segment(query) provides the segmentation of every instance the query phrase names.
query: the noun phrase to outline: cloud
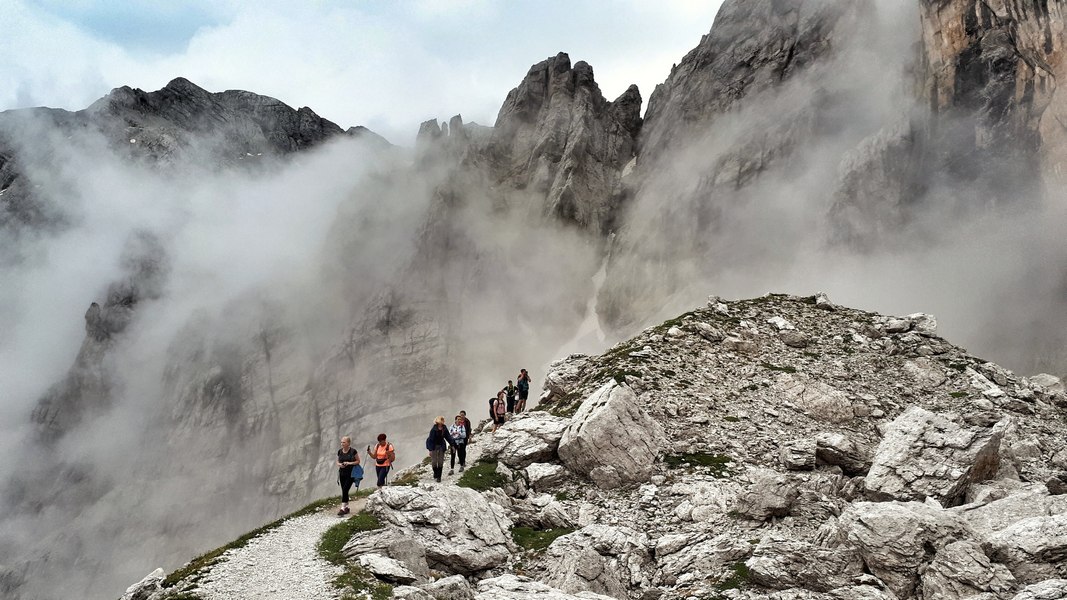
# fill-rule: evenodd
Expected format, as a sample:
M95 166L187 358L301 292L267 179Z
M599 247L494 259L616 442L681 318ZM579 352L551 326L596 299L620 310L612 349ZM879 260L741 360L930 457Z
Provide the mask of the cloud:
M293 106L307 106L344 127L364 124L400 144L411 144L420 121L463 113L465 120L491 125L508 90L517 85L530 65L563 50L593 66L606 96L613 98L636 82L646 97L709 28L719 2L674 4L627 2L609 6L594 1L497 4L472 0L455 4L430 0L414 3L288 2L274 1L255 4L195 2L180 4L152 1L122 8L125 20L112 18L115 9L110 3L96 2L30 4L16 0L0 6L0 21L10 24L0 44L0 110L38 104L77 110L122 84L153 91L180 74L212 91L242 89L273 96ZM141 24L131 32L121 22Z

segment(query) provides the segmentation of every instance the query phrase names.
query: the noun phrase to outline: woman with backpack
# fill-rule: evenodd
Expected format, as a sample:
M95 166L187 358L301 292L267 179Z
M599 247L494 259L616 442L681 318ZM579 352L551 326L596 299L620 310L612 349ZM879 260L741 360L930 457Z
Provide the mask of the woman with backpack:
M358 487L363 475L363 471L358 454L351 446L351 439L348 435L341 438L341 446L337 453L337 459L336 463L339 469L339 477L338 481L341 487L342 505L338 512L338 516L349 514L349 492L354 483Z
M445 448L449 446L455 449L456 443L445 424L445 418L439 415L435 420L426 441L426 447L431 458L434 480L441 483Z
M497 396L490 398L489 403L489 414L493 424L492 434L496 431L499 425L504 425L506 413L506 404L503 396L503 392L499 392Z
M392 444L387 442L387 437L385 433L380 433L377 438L378 442L373 451L369 445L366 450L375 464L377 479L377 487L382 489L386 484L386 478L395 459L395 450Z
M456 416L454 424L449 428L449 432L455 442L450 453L450 468L449 475L453 475L457 456L458 454L459 462L459 470L461 473L465 470L466 447L468 440L468 430L466 420L464 416L461 414Z

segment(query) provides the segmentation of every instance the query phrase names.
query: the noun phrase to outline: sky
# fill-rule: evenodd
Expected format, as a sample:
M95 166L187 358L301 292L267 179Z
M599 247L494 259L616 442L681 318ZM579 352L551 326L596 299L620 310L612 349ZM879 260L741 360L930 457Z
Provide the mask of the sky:
M612 100L636 82L646 102L653 89L710 28L721 1L573 0L506 1L458 0L371 1L367 0L183 0L144 0L137 2L90 0L0 0L0 23L4 23L4 35L0 37L0 110L37 106L81 110L116 86L127 85L149 91L159 88L180 75L211 91L242 89L278 98L294 107L307 106L345 128L363 124L400 145L411 145L421 121L461 114L465 120L491 125L507 92L518 84L531 65L561 51L591 64L603 93Z

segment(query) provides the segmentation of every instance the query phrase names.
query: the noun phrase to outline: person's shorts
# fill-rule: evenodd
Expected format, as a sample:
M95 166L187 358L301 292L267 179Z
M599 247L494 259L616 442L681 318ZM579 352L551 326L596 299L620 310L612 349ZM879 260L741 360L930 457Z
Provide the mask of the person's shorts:
M501 425L505 423L505 415L494 415L493 418L494 423L498 425Z
M519 399L522 400L527 400L528 396L529 390L524 390L520 389L519 392Z

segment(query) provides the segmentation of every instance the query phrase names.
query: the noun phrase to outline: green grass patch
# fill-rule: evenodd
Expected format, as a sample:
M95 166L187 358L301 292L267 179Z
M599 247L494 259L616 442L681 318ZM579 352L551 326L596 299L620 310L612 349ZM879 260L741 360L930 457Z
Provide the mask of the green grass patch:
M736 562L731 568L731 572L727 578L718 583L717 587L719 591L734 590L742 589L748 585L750 578L750 571L744 562Z
M692 467L707 469L711 475L716 478L724 478L734 474L728 466L733 460L728 456L719 454L701 453L688 453L684 454L679 454L669 455L664 458L664 462L671 468L681 468L685 465Z
M572 497L568 492L564 490L565 491L560 491L556 492L554 496L557 501L562 502L573 499Z
M949 395L954 398L961 398L968 397L969 394L966 392L959 391L955 392L951 392Z
M169 574L162 583L163 587L168 588L173 587L183 580L200 574L202 570L214 565L227 550L241 548L247 545L251 540L280 526L288 520L316 512L328 506L340 503L340 497L333 497L317 501L261 527L247 533L225 545L198 556L185 565Z
M788 373L796 373L797 369L791 366L781 366L766 362L761 362L760 365L766 369Z
M370 600L389 600L393 593L393 586L379 581L370 572L358 565L348 565L346 570L332 580L333 586L341 591L341 600L366 600L369 596Z
M656 329L665 331L675 326L681 327L687 319L695 315L697 311L690 311L672 319L670 319L657 326Z
M731 415L727 415L723 417L723 420L728 422L735 423L740 421L741 419L739 417Z
M816 359L820 357L820 354L813 352L804 351L802 354L806 357L810 358L814 358Z
M473 489L480 492L489 490L489 489L502 487L508 483L505 477L496 471L497 463L496 459L483 459L478 460L474 465L467 469L457 482L458 486Z
M512 537L516 544L527 550L542 552L557 538L573 532L574 528L563 528L539 530L528 527L516 527L511 530Z
M332 564L341 565L345 564L345 558L342 552L344 545L357 533L379 529L383 526L374 515L364 511L362 511L352 516L344 519L325 531L317 547L317 551L320 556Z

